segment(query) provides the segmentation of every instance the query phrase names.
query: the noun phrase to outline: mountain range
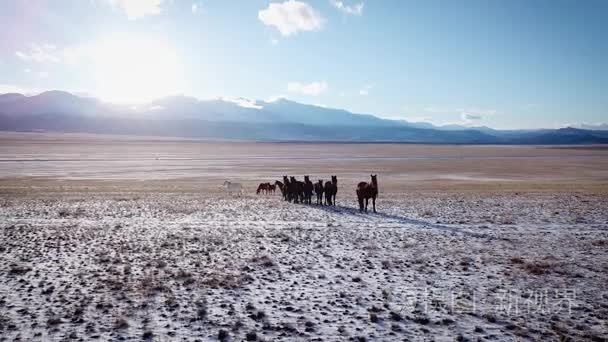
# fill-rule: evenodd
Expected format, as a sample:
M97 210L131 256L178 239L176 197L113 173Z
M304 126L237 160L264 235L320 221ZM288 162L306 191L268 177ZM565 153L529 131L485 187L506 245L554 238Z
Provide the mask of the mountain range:
M184 96L170 96L135 106L109 103L95 98L77 95L61 91L50 91L32 96L14 93L0 94L0 131L42 131L167 136L214 139L230 139L263 141L388 142L478 144L599 144L608 143L608 130L572 128L529 130L497 130L487 127L435 126L429 123L415 123L399 120L384 119L368 114L358 114L343 110L304 104L284 99L272 101L256 101L240 98L205 100Z

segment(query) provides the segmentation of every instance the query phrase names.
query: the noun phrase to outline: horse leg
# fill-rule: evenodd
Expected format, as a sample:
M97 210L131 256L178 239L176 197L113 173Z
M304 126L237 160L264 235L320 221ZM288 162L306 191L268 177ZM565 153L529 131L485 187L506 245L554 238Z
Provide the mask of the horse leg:
M369 198L366 197L365 200L365 211L367 214L368 208Z
M363 212L364 206L363 202L363 198L359 195L358 194L359 210L361 212Z
M372 197L373 208L373 212L376 213L377 213L375 205L376 197L374 197L376 196Z

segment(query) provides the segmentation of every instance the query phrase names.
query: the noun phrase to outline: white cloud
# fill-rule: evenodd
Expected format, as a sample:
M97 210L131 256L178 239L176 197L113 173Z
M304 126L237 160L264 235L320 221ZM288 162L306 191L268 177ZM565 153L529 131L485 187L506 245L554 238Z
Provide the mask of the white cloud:
M35 63L59 63L74 64L86 57L90 57L92 53L91 46L84 45L59 48L52 44L44 44L30 43L27 50L19 50L15 52L15 55L24 62ZM24 72L32 71L28 67Z
M125 12L129 20L135 20L147 16L156 15L160 14L161 10L161 5L164 0L107 0L112 7L117 8Z
M608 130L608 123L600 122L582 122L584 123L574 124L568 124L568 126L577 128L593 130Z
M314 82L307 84L299 82L289 82L287 88L289 92L297 93L305 95L313 96L317 96L327 91L328 85L326 81L317 81L319 82Z
M359 91L359 95L364 96L368 96L370 91L373 87L373 85L364 85Z
M20 93L26 95L33 95L37 94L41 92L41 90L33 88L26 88L19 86L8 84L0 84L0 94L9 93Z
M192 4L191 9L192 13L195 14L202 12L202 5L200 3L196 3L196 2Z
M23 68L24 73L31 75L34 75L39 78L47 78L49 75L49 73L45 71L38 71L36 72L29 68L25 68L24 70Z
M5 84L0 84L0 94L9 93L23 93L25 92L23 88L17 86Z
M319 31L323 26L325 19L307 3L294 0L289 0L282 3L270 3L268 8L258 11L258 19L268 26L273 26L284 36L289 36L302 31Z
M241 97L220 97L220 100L231 102L241 107L246 108L254 109L258 109L258 110L263 108L263 106L259 104L256 100L253 100Z
M474 116L480 116L480 117L493 115L497 113L498 112L494 109L488 109L472 108L468 108L466 109L462 109L460 110L461 114L468 114Z
M424 116L414 116L412 117L408 116L403 118L409 122L413 122L424 123L424 122L428 123L432 123L433 121L434 120L430 117Z
M269 103L273 103L278 101L281 100L286 100L288 99L287 96L283 95L272 95L274 96L270 96L265 102Z
M86 58L91 58L94 54L93 47L90 45L79 45L77 46L73 46L65 47L61 50L61 54L63 61L68 64L74 64Z
M461 116L461 118L468 116L472 118L478 116L479 119L485 116L490 116L495 114L498 112L494 109L472 108L460 108L438 107L433 106L424 108L425 113L426 112L438 114L444 114L459 113Z
M481 120L482 118L482 116L478 114L473 114L465 112L462 112L461 114L461 118L463 121L467 121L467 122L475 120Z
M335 7L337 9L346 14L351 15L361 16L363 11L364 5L364 3L362 2L356 4L350 5L345 4L343 1L337 0L330 0L331 5Z
M438 107L432 106L431 107L427 107L423 109L425 112L434 113L449 113L455 111L452 109L442 107Z
M29 45L29 51L16 51L15 54L18 58L24 61L30 62L45 63L58 63L61 61L61 57L55 46L51 44L35 44L33 43Z

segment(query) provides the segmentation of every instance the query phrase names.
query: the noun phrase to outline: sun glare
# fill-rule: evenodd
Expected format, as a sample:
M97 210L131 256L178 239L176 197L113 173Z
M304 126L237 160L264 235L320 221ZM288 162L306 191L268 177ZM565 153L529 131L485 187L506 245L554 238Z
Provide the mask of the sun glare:
M163 40L153 39L149 37L133 37L117 35L101 40L92 47L92 59L97 91L102 98L116 102L142 102L151 100L165 95L178 93L183 91L184 80L182 68L177 54L171 45Z

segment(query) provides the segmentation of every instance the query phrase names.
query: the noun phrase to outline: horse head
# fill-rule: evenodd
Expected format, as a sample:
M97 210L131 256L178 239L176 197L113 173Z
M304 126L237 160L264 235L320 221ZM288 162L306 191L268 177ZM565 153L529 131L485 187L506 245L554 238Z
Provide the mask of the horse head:
M370 175L371 177L372 184L375 186L377 186L377 174L375 175Z
M310 182L309 177L310 176L306 175L304 177L305 182L308 182L306 183Z
M332 181L332 183L337 184L338 180L337 181L337 177L336 175L332 175L331 177Z

